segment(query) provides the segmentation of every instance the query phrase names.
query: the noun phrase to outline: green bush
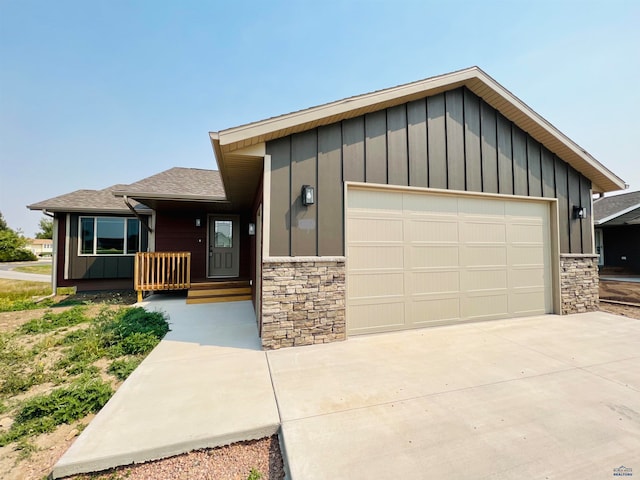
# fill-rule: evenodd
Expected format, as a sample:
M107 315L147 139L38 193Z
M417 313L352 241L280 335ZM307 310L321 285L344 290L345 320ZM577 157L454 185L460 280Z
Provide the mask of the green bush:
M23 333L35 334L47 332L63 327L73 326L90 320L85 314L85 307L80 306L76 306L68 310L58 313L48 311L40 318L33 319L22 325L19 330Z
M124 312L112 326L113 330L117 337L121 338L125 338L136 333L151 334L159 340L163 338L169 330L169 327L164 314L159 312L149 312L141 307L132 307L124 310Z
M119 359L112 362L108 368L108 372L113 375L120 380L125 380L137 367L141 362L141 358L132 358L126 359Z
M34 397L26 401L19 411L9 431L0 437L0 447L30 435L44 433L53 431L58 424L69 423L81 418L90 413L95 413L100 410L113 394L111 386L101 380L85 376L74 383L70 387L57 389L48 394Z

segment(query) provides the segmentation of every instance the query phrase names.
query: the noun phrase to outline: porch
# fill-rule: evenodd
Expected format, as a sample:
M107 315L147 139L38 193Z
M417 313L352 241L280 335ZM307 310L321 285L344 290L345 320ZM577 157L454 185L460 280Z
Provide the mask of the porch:
M191 252L138 252L135 257L134 272L134 287L138 296L138 302L142 301L145 292L178 291L187 291L186 304L192 304L227 302L247 300L252 300L251 282L247 279L236 278L230 279L226 278L191 281Z

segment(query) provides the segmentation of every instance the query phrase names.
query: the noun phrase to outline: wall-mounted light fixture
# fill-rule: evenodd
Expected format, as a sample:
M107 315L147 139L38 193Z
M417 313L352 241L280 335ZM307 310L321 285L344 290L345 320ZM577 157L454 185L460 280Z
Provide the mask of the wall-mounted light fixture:
M573 206L573 215L574 219L585 219L587 215L587 211L586 207L578 206Z
M301 190L301 194L302 204L305 206L313 205L315 202L314 187L309 185L303 185Z
M249 223L248 230L249 235L251 236L255 235L255 227L256 229L255 223Z
M196 218L195 221L195 226L197 227L201 227L201 220L200 218Z

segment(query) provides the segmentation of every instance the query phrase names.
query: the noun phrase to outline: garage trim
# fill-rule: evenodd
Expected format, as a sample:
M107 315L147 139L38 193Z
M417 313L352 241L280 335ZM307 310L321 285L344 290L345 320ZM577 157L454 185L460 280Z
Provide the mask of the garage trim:
M452 190L375 184L356 182L344 182L344 221L345 235L344 246L347 264L346 271L346 299L345 297L347 331L349 331L350 313L349 285L351 281L349 273L349 262L352 261L348 252L349 242L351 238L348 231L349 196L354 190L363 191L381 191L401 193L430 194L440 197L491 199L507 202L513 201L543 204L548 207L548 236L549 240L548 253L549 268L548 277L550 293L551 313L561 314L559 244L558 199L550 198L471 192ZM471 318L454 321L454 323L463 323L479 321L483 321L483 318ZM439 322L435 321L425 325L413 325L414 328L439 324L452 323L447 321ZM396 329L405 329L399 324ZM389 331L394 330L392 326Z

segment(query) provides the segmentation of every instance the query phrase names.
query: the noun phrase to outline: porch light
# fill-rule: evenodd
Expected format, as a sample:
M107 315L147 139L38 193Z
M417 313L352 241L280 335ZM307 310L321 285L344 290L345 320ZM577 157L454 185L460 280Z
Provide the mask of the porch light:
M249 223L248 232L250 236L256 235L255 234L255 223Z
M586 207L578 206L573 206L573 215L575 219L585 219L587 216L587 211Z
M301 194L302 204L305 206L313 205L315 203L314 194L314 187L313 187L309 185L303 185L302 187Z
M201 220L200 218L196 218L195 221L195 226L197 227L201 227Z

